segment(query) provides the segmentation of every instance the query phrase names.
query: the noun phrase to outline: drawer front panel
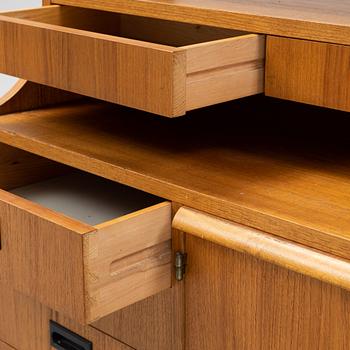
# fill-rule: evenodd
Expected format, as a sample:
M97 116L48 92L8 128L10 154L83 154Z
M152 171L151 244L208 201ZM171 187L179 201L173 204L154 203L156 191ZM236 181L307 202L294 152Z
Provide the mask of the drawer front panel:
M75 318L83 322L85 318L85 313L83 300L84 292L84 273L82 257L83 253L83 232L90 232L88 227L74 227L70 221L64 222L59 216L44 210L38 206L2 191L0 197L1 239L0 262L0 282L36 299L40 302Z
M91 342L94 350L131 350L132 348L89 326L84 326L66 318L62 315L53 311L34 300L15 291L10 289L7 285L0 284L0 337L9 347L1 347L3 345L0 341L0 350L8 350L12 349L25 350L55 350L50 345L50 333L49 328L50 320L55 321L72 332L86 339Z
M325 107L346 111L350 111L350 46L332 44L276 37L268 37L267 42L266 75L266 95L299 102Z

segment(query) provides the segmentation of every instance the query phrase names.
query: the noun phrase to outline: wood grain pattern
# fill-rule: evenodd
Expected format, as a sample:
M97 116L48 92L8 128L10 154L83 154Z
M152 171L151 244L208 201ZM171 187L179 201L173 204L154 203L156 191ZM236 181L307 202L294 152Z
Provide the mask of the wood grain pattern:
M211 242L215 243L242 253L245 253L257 258L290 270L309 276L345 289L350 290L350 260L340 259L328 254L323 253L265 233L257 230L209 215L193 209L181 207L175 216L173 222L173 227L177 229Z
M0 34L4 43L6 55L0 60L0 71L23 78L85 95L171 117L182 115L189 110L263 92L263 64L265 53L264 36L246 35L240 32L204 26L197 26L180 23L128 16L106 12L67 7L52 6L45 8L8 13L0 16ZM35 45L28 46L28 37L35 38ZM95 53L86 57L86 50ZM22 53L13 61L16 52ZM31 56L31 64L26 63Z
M171 204L166 202L133 213L96 227L99 233L92 233L84 237L84 257L86 281L86 293L88 309L87 318L89 322L94 321L106 315L157 293L171 287Z
M278 1L272 0L234 0L230 1L222 0L175 0L170 2L166 0L106 0L102 1L88 0L55 0L51 2L64 5L78 6L111 11L192 23L209 25L251 32L329 42L350 45L350 7L347 1L337 0L333 1L325 0L300 0L296 1L290 0L282 0Z
M92 327L86 326L82 326L82 325L71 320L60 314L55 313L54 317L55 321L67 328L87 339L93 343L93 350L134 350L126 344L124 344L101 332L97 330Z
M2 191L0 195L1 233L2 247L0 257L1 270L0 275L0 282L21 292L54 309L58 310L83 323L86 319L83 299L84 293L84 273L82 260L83 252L83 233L89 232L91 228L44 209L37 205Z
M0 284L0 339L10 345L14 348L20 350L48 350L50 341L49 338L49 321L53 316L53 312L49 309L38 302L30 298L12 290L8 285Z
M0 39L4 44L4 53L0 59L0 70L5 73L46 85L97 98L169 116L184 114L184 89L185 73L183 69L184 55L180 52L174 52L173 48L144 42L125 39L92 32L79 32L79 30L46 24L0 15ZM177 105L178 100L183 101L182 105ZM46 8L34 11L51 10ZM64 48L60 45L65 42ZM16 60L11 59L16 56ZM90 54L86 55L87 50Z
M184 281L180 282L176 281L173 275L173 287L164 291L103 318L93 324L93 326L139 350L184 350ZM183 233L173 229L172 236L172 251L184 250L184 237ZM178 207L177 203L172 203L173 207L173 213L174 215Z
M264 92L264 71L265 49L265 37L260 35L245 35L232 38L219 40L209 43L193 45L186 49L186 68L187 72L186 89L186 110L190 110L228 101L247 96L258 94Z
M170 203L162 203L93 227L69 218L0 189L1 244L0 261L0 281L81 323L88 323L108 314L171 287L171 207ZM50 173L50 161L38 163L42 166L49 165L48 169L38 173L38 168L30 168L29 176L33 169L44 178ZM11 152L12 147L4 146L9 152L6 156L10 158L25 152L16 150ZM5 185L11 186L14 180L8 181L6 177L10 175L8 168L3 176ZM26 163L21 174L21 182L32 181L31 177L25 178ZM35 161L36 157L30 156L25 162ZM9 158L5 158L5 167Z
M12 89L6 94L0 98L0 115L11 113L24 111L56 104L69 101L76 100L82 98L79 95L38 84L30 82L24 80L20 80L13 89Z
M0 141L46 157L131 186L202 211L277 235L338 256L349 258L350 245L349 206L349 142L347 132L349 123L347 115L340 112L319 109L287 102L281 102L262 97L254 97L193 112L190 117L170 120L164 118L154 119L130 109L102 104L77 104L0 117ZM315 134L315 124L319 128Z
M315 105L347 111L350 111L350 67L349 63L350 59L350 46L339 45L275 37L269 37L267 41L266 86L266 95Z
M59 164L12 147L8 146L4 144L0 144L0 188L8 190L18 187L28 185L35 182L63 174L68 171L68 167Z
M5 343L1 341L0 342L0 350L15 350L14 348Z
M10 289L7 285L0 285L0 338L10 346L9 348L1 348L2 344L0 341L0 350L14 349L23 350L44 350L55 349L50 346L49 329L49 320L56 320L73 331L93 342L93 348L97 350L131 350L132 348L88 326L83 326L75 323L56 313L34 300Z
M248 350L253 349L269 350L274 349L297 350L301 349L340 350L346 349L350 343L349 326L350 296L349 292L259 260L248 255L239 253L192 236L186 236L186 250L188 254L188 266L185 285L186 305L186 348L207 350L226 349Z

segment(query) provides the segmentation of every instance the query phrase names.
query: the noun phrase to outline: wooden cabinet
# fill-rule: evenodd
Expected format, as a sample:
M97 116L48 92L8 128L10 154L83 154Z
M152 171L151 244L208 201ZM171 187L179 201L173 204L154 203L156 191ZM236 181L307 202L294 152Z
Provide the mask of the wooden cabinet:
M350 168L349 117L341 111L350 111L349 88L350 7L343 1L269 1L209 1L127 0L44 0L46 7L0 14L0 71L23 78L0 102L0 350L50 350L50 320L93 343L93 350L341 350L349 348L350 304ZM266 97L262 94L329 108L323 109ZM150 114L174 117L187 113L187 117L170 120ZM181 263L175 266L174 256L182 256ZM186 274L175 275L176 268Z

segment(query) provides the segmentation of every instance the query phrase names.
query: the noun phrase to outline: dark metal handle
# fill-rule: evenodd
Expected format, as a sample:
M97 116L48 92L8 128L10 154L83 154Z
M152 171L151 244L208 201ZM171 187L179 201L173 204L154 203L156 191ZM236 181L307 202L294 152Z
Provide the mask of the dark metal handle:
M50 321L50 334L51 344L55 349L60 350L92 350L92 343L86 339L85 339L53 321Z

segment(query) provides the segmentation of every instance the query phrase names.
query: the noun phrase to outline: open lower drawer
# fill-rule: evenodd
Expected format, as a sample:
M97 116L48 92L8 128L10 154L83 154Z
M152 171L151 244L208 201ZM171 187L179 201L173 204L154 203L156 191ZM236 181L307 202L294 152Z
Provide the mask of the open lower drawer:
M101 178L83 173L74 173L53 178L17 188L7 192L0 190L1 245L0 256L0 281L81 323L89 323L99 318L170 287L171 281L171 204L156 197Z
M223 29L106 12L66 6L50 6L38 9L0 14L0 40L2 47L0 58L0 72L9 74L28 80L104 100L171 117L183 115L190 110L238 98L263 92L265 44L265 36Z

